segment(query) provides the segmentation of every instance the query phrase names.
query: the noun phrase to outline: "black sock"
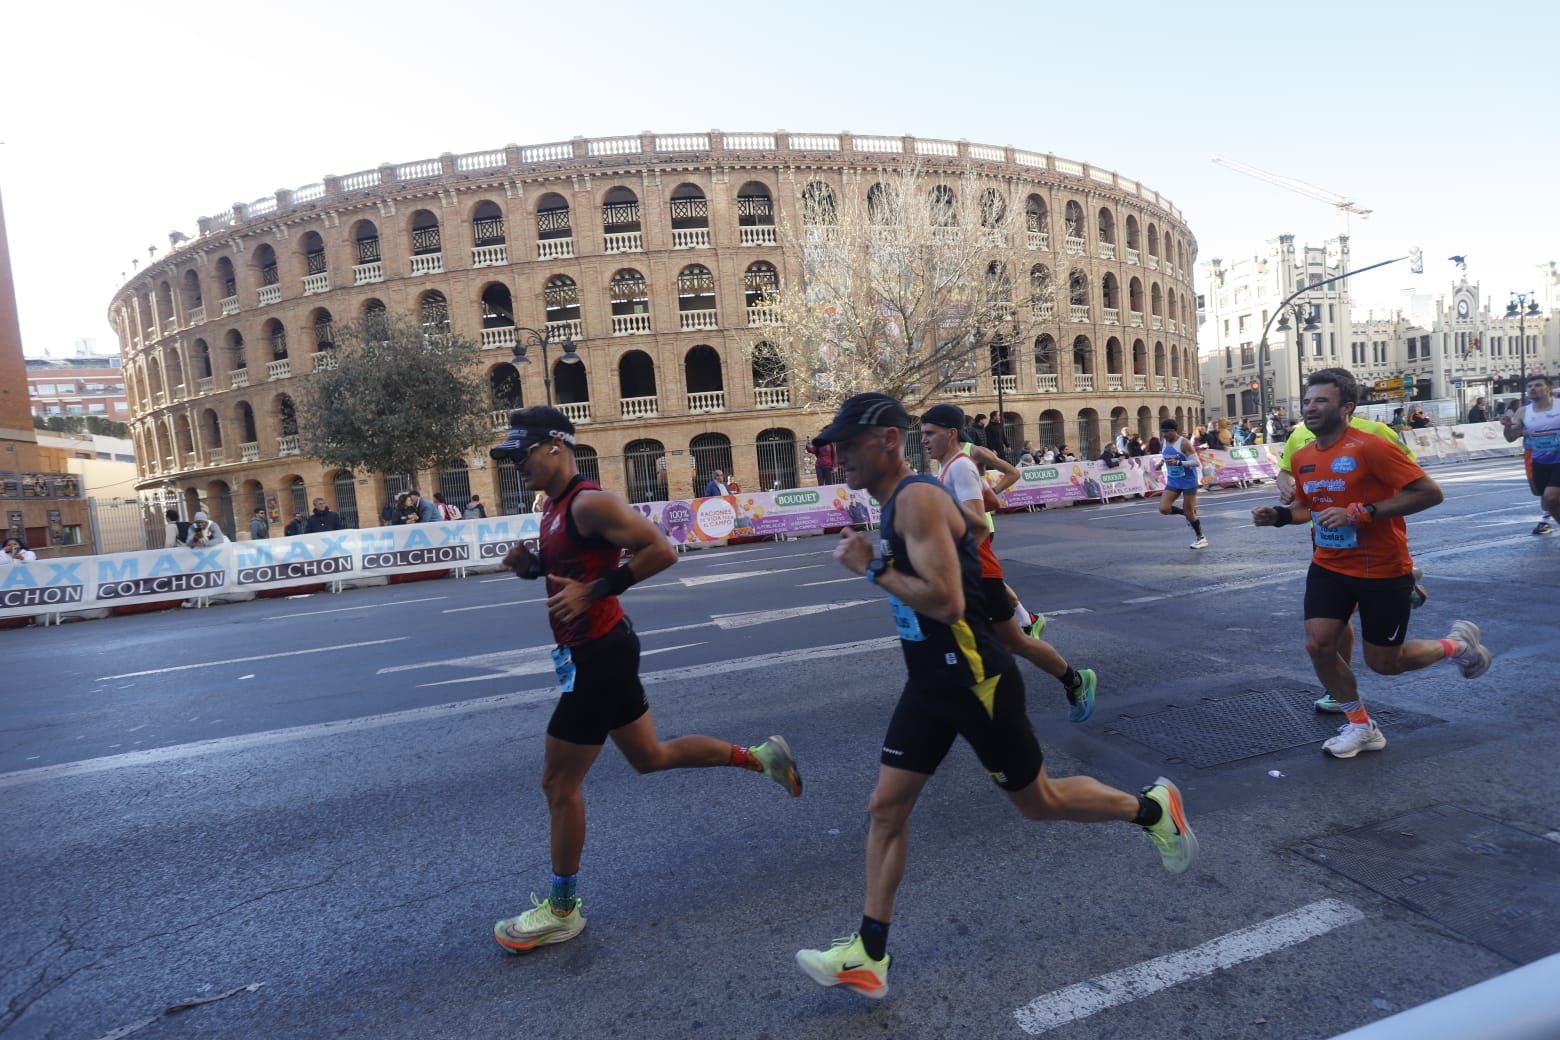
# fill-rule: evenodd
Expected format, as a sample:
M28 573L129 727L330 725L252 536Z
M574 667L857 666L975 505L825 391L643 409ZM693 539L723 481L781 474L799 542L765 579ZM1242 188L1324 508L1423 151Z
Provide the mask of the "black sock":
M1172 505L1170 509L1171 514L1176 515L1184 515L1184 511L1181 506Z
M1143 827L1149 827L1159 822L1163 814L1163 807L1157 802L1144 796L1138 795L1139 807L1137 815L1133 821L1136 825Z
M862 939L865 950L868 956L877 961L882 961L886 954L887 935L890 926L888 922L883 922L864 915L859 933Z
M1069 665L1065 673L1058 677L1058 681L1062 684L1070 702L1074 701L1076 691L1081 685L1081 678L1075 669Z
M1188 518L1188 522L1198 537L1198 538L1202 538L1203 536L1200 519Z

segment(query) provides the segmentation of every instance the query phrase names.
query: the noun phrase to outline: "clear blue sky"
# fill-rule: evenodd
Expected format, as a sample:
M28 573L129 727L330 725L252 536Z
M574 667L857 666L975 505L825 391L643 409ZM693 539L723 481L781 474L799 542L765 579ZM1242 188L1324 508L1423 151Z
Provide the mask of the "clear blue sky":
M228 204L379 164L522 143L653 130L852 130L1012 144L1113 168L1158 190L1181 207L1199 241L1199 258L1247 256L1280 231L1317 243L1338 229L1332 208L1211 165L1218 152L1352 196L1376 214L1353 226L1357 264L1424 246L1428 269L1418 280L1397 268L1356 282L1364 304L1391 307L1405 288L1441 293L1454 274L1444 257L1463 253L1488 296L1541 287L1537 264L1560 257L1554 47L1560 16L1551 4L1393 4L1118 3L1108 7L1030 3L864 5L844 2L670 8L642 3L282 2L258 5L90 2L85 5L15 4L5 17L10 48L0 72L0 167L26 350L33 355L87 336L113 348L105 307L133 258Z

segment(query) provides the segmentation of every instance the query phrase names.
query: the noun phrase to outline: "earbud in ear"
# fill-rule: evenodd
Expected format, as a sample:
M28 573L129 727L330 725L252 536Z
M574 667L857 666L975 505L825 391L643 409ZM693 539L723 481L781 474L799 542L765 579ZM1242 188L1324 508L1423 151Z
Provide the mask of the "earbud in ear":
M550 455L558 455L558 447L554 447L550 449Z

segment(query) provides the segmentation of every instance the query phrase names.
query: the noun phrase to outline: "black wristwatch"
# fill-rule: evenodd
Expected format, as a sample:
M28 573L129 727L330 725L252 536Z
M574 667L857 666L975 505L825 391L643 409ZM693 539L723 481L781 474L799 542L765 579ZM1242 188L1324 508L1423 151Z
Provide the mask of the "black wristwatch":
M1377 506L1373 503L1365 503L1362 508L1368 511L1373 519L1377 517Z
M880 577L888 568L888 562L884 559L880 557L875 557L866 565L865 576L869 583L876 585Z

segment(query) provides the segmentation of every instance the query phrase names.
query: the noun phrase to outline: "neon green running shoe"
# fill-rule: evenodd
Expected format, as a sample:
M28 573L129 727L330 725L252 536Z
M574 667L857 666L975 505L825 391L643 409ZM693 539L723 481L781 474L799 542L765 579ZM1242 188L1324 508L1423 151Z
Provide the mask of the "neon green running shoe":
M1191 867L1197 855L1198 843L1187 821L1183 803L1178 787L1167 778L1159 777L1154 784L1144 789L1143 796L1158 803L1163 810L1159 821L1143 830L1159 851L1166 870L1172 873L1183 873Z
M782 736L773 735L764 742L749 749L751 755L763 765L762 774L786 788L793 797L799 797L802 792L802 782L792 753L787 741Z
M1043 614L1034 614L1027 630L1028 637L1036 640L1040 639L1047 625L1047 620Z
M1091 669L1076 669L1081 682L1079 686L1068 693L1069 709L1069 722L1080 723L1090 718L1094 710L1097 687L1096 673Z
M499 921L494 926L494 939L508 951L515 953L531 950L540 945L560 943L577 937L584 929L586 922L581 913L581 904L577 903L567 916L556 915L548 900L539 900L533 892L530 897L532 904L531 909L517 916Z
M1314 702L1315 711L1319 713L1343 713L1343 703L1335 699L1330 692L1324 692L1323 696Z
M843 985L871 999L880 999L887 995L887 975L892 957L888 954L880 961L870 958L858 933L834 940L827 950L801 950L796 953L796 961L803 971L821 986L828 987Z

